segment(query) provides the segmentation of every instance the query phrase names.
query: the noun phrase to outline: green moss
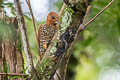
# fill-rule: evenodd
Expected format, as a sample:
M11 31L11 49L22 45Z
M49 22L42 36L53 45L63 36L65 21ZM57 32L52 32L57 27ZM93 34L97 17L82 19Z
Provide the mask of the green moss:
M58 40L57 40L55 41L54 42L54 43L50 51L51 55L56 52L57 48L56 47Z
M40 68L36 68L40 70L37 71L39 71L39 75L41 80L46 80L47 79L48 80L50 78L51 74L52 72L53 74L53 68L54 62L53 63L52 58L48 57L50 58L47 58L43 59L43 60L40 65L36 66ZM51 65L52 63L53 65ZM55 67L54 68L55 70Z
M61 31L60 35L64 34L66 30L67 29L68 29L74 34L75 32L78 28L80 24L80 23L82 20L84 16L84 10L87 8L83 8L82 7L86 7L84 6L83 5L83 0L73 0L73 1L72 5L67 6L67 7L64 11L61 18L61 24L60 33ZM44 58L42 59L43 61L37 65L37 69L39 73L40 79L41 80L48 80L50 77L54 72L57 67L57 63L56 62L58 61L55 62L51 56L50 54L50 57ZM53 46L50 51L51 54L55 53L57 49L56 46L57 42L58 43L62 41L60 39L56 39L53 44L52 46ZM70 34L71 39L70 37L69 42L73 39L71 35ZM83 9L79 9L81 8L82 8ZM57 60L59 60L58 58Z
M63 16L65 17L62 18L61 29L61 33L64 33L68 26L70 26L70 24L72 21L72 16L74 12L70 7L69 7L65 9L65 12Z

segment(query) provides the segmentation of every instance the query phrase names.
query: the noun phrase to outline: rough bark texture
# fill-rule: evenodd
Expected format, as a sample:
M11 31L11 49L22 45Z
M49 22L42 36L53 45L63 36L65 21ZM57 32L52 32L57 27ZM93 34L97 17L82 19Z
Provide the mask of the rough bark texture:
M75 45L73 45L75 41L75 36L80 25L81 24L82 24L83 19L86 13L87 7L89 6L89 2L92 0L64 0L64 2L68 5L67 7L64 11L64 13L62 19L61 30L61 34L59 39L54 40L54 44L51 49L49 53L49 55L45 56L40 63L39 61L36 67L36 68L38 72L38 76L40 77L38 77L34 75L33 78L35 80L48 80L52 78L53 78L54 74L55 74L56 70L60 65L61 61L62 61L64 56L65 56L67 51L68 51L71 46L73 47ZM69 57L66 58L69 60ZM66 63L69 61L65 60L67 61ZM60 80L65 80L63 79L62 79ZM55 57L55 62L54 60ZM54 58L53 56L54 54Z
M1 27L0 34L1 34L0 37L0 73L23 73L24 67L24 63L22 53L21 42L20 38L17 24L16 19L17 18L11 18L8 20L0 20L0 29ZM8 80L14 76L3 75L0 75L0 80ZM22 78L16 78L13 80L22 80Z
M19 27L21 34L22 41L23 43L24 51L26 59L26 64L28 68L27 67L26 73L29 73L31 69L34 73L35 69L34 71L34 66L33 62L32 53L30 48L29 41L26 28L24 16L23 14L21 5L20 0L14 0L15 5L17 13L17 18L19 26Z

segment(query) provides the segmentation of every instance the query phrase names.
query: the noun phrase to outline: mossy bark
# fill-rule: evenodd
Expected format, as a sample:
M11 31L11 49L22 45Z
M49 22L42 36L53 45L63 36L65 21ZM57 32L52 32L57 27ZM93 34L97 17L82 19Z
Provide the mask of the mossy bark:
M61 30L60 30L61 32L59 40L56 39L54 43L55 45L52 46L55 47L54 51L50 51L51 56L50 54L49 57L47 57L43 58L41 62L38 62L37 67L36 65L36 69L38 73L38 75L33 75L33 78L31 79L36 80L47 80L51 79L54 75L64 55L67 55L65 54L70 47L73 41L74 41L75 35L80 25L81 24L82 24L83 19L85 15L88 5L89 7L89 2L92 0L65 0L63 1L67 4L67 8L64 11L63 16L61 22L62 22L61 26ZM55 61L52 59L56 58ZM53 56L54 54L54 58ZM58 46L55 46L56 45Z

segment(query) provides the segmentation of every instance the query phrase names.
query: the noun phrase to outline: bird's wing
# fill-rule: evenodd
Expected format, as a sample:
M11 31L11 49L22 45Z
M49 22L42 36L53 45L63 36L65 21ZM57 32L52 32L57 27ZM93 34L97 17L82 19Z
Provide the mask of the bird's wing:
M39 45L40 47L40 39L41 31L41 27L44 27L42 26L44 25L40 24L38 29L38 33L37 37Z

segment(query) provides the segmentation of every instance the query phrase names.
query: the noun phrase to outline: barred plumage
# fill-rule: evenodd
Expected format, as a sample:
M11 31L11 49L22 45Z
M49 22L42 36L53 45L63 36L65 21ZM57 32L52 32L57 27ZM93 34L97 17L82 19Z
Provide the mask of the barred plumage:
M39 46L40 50L39 48L40 52L41 57L45 52L51 42L52 39L55 33L57 28L56 29L56 25L58 22L59 17L58 16L55 12L50 12L47 17L47 20L45 25L39 27L38 32L38 38Z
M39 27L40 34L39 39L39 43L40 53L43 54L45 53L46 49L49 45L53 37L55 32L56 32L56 29L51 25L49 26L45 24L43 27L42 25L40 29Z

